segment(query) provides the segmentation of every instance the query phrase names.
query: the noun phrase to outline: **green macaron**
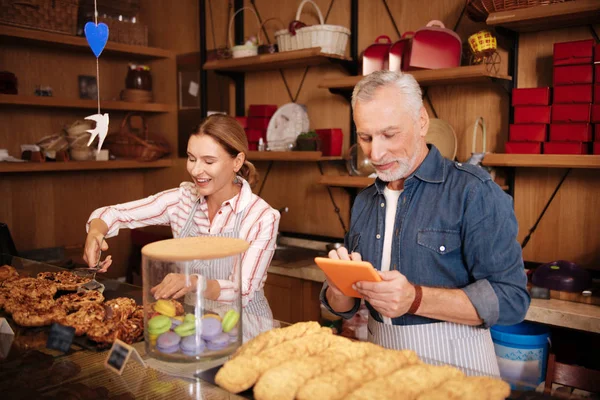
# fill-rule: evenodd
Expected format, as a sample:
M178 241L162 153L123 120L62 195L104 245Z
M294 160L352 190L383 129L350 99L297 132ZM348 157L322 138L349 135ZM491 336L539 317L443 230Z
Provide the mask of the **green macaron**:
M185 322L175 328L174 331L177 334L182 337L190 336L190 335L194 334L196 330L195 323L189 322Z
M194 314L189 313L185 315L184 319L184 323L195 323L196 319Z
M172 322L170 318L164 315L159 315L152 318L148 321L148 332L153 335L159 335L165 332L169 331Z

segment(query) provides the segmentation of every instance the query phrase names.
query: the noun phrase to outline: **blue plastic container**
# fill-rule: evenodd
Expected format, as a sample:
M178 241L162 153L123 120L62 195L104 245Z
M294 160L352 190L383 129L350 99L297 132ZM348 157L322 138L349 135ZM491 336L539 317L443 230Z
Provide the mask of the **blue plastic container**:
M547 327L526 322L522 323L510 326L504 326L496 325L491 328L491 334L502 378L509 382L515 382L511 385L515 390L527 385L538 386L545 378L550 331ZM520 386L517 382L522 382L524 386Z

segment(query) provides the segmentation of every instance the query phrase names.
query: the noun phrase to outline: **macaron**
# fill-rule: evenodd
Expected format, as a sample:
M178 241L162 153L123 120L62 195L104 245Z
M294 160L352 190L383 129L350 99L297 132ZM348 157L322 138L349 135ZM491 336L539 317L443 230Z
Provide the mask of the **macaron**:
M171 318L171 325L170 329L173 330L178 326L182 324L184 322L180 320L175 318Z
M195 333L196 331L196 327L195 323L183 322L182 324L174 328L174 332L181 337L184 337L189 336Z
M217 314L213 313L207 313L201 318L213 318L219 320L217 321L221 321L221 317Z
M228 311L227 311L223 317L222 322L223 333L224 332L228 332L232 330L237 324L239 320L240 314L236 311L232 309Z
M152 318L148 321L148 332L152 335L159 335L170 330L171 324L171 319L164 315L160 315Z
M208 342L207 340L206 347L209 351L210 350L214 351L223 349L229 345L230 341L229 335L225 333L221 333Z
M217 319L213 318L206 318L202 320L202 324L201 328L202 330L201 335L203 340L209 341L216 337L222 333L222 328L221 324Z
M155 346L157 341L158 335L149 334L149 340L151 345Z
M236 326L227 333L230 339L230 343L235 343L236 341L237 343L239 330L237 326Z
M156 347L160 352L169 354L175 352L179 350L179 344L181 340L181 337L175 333L170 331L162 334L158 337Z
M205 347L205 342L197 335L191 335L182 339L180 345L181 351L185 354L189 356L195 356L203 352Z
M167 300L165 300L161 299L156 302L153 307L155 311L161 314L169 317L173 317L176 316L176 309L174 304Z
M183 320L183 322L195 323L196 319L195 315L193 314L186 314Z

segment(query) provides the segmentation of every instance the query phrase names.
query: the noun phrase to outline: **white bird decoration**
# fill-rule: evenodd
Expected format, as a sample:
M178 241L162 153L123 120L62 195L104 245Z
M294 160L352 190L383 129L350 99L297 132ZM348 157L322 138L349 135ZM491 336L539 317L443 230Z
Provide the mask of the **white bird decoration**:
M87 130L91 135L87 145L89 147L96 137L99 136L98 151L100 151L108 132L109 120L109 113L103 114L96 114L85 117L86 120L92 120L96 122L96 128Z

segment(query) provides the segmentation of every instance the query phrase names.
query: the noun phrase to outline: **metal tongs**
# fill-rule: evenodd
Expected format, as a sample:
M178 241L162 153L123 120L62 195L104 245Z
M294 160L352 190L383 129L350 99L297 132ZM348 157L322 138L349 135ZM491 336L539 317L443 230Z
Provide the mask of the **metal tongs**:
M103 236L99 246L99 252L97 262L94 267L82 268L77 268L73 271L79 272L83 272L91 274L92 280L78 287L77 292L80 292L94 290L100 291L102 293L105 287L104 285L99 282L95 280L96 274L103 266L104 262L101 262L102 249L102 245L106 239Z

